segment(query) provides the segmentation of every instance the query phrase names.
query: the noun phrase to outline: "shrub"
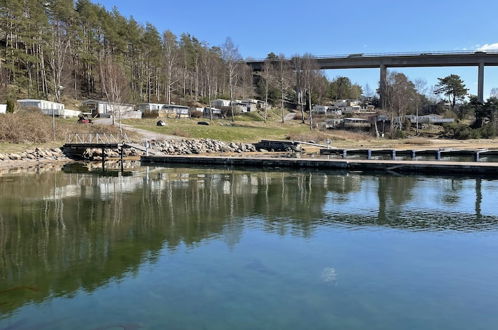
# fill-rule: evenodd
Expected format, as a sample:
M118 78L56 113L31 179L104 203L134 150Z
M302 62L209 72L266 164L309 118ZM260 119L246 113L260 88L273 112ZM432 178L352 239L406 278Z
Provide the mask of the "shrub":
M7 113L14 113L16 109L16 103L13 99L9 98L6 103L6 108Z
M451 123L443 126L444 128L444 135L449 138L460 139L460 140L486 138L484 139L494 138L496 135L496 128L491 124L487 124L480 128L476 128L474 129L469 126L465 124L457 123Z
M194 118L202 118L203 116L203 112L198 110L195 110L191 112L191 117Z

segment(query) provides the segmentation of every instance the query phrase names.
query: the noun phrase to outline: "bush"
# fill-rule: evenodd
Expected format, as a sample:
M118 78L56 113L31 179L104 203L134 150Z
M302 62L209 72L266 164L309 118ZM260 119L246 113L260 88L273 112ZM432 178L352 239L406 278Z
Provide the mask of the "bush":
M480 128L476 128L474 129L469 126L465 124L457 123L444 124L444 135L449 138L460 139L460 140L471 139L477 139L482 138L487 139L496 137L496 128L491 124L487 124Z
M6 108L7 113L14 113L16 109L16 103L13 99L9 98L6 103Z
M392 139L403 139L407 137L407 133L404 131L397 129L395 130L390 135L391 140Z
M294 117L294 120L301 121L303 120L303 114L299 112L300 113L296 113ZM308 120L308 115L306 112L304 115L304 120Z
M142 117L145 118L159 118L159 111L155 110L146 110L145 112L144 110Z
M203 116L203 112L198 110L195 110L191 112L191 118L202 118Z

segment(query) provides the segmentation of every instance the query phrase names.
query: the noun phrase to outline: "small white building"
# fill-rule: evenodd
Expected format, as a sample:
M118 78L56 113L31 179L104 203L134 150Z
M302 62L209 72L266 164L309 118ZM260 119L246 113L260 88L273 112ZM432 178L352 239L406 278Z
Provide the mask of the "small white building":
M121 113L122 115L127 112L131 112L134 111L134 105L113 103L99 100L87 100L82 103L88 107L91 112L93 117L99 116L104 117L109 117L113 114L117 113Z
M161 109L166 104L148 103L141 103L143 104L138 104L138 110L142 112L149 111L157 111Z
M5 104L0 104L0 114L5 114L7 109L7 105Z
M31 99L22 99L17 101L18 105L22 108L28 108L39 109L43 113L47 115L64 116L64 108L65 108L64 104L59 103L45 100Z
M190 109L188 106L184 106L180 105L171 104L169 105L164 105L159 112L159 117L176 118L186 118L190 117Z
M64 109L63 116L65 118L71 118L78 117L81 113L82 112L78 110Z
M212 114L213 119L214 118L221 118L222 116L222 112L220 109L214 108L209 108L207 107L203 109L203 117L206 118L210 118Z
M239 104L240 104L246 107L246 112L256 111L257 109L258 104L258 100L252 99L247 99L239 102Z
M218 99L214 100L212 100L210 106L211 104L211 107L220 109L224 107L229 107L230 105L230 100Z
M313 113L320 114L326 114L329 109L329 107L324 105L314 105L312 109Z

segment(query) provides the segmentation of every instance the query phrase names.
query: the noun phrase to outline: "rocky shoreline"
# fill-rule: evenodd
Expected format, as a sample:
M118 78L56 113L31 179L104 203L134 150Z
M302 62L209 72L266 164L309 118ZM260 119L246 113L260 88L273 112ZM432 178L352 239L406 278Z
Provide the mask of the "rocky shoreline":
M244 153L276 151L290 151L288 144L279 143L272 145L246 143L226 142L210 139L176 139L172 140L150 140L146 151L150 155L194 155L216 153ZM102 149L87 149L77 155L71 150L66 150L62 147L59 148L41 149L37 148L18 153L0 153L0 167L15 167L28 166L42 162L69 162L75 160L82 160L97 161L102 159ZM130 148L124 149L124 156L128 158L136 158L146 154L144 146L141 150ZM106 159L119 158L121 154L116 150L111 150L107 149L104 155Z
M70 160L63 152L62 148L56 148L44 149L34 148L36 149L28 150L23 152L17 153L0 153L0 162L9 161L36 161L40 160L47 161L59 161Z
M214 153L245 153L258 151L254 144L244 143L229 143L221 141L209 139L200 139L196 140L190 139L176 139L174 140L154 140L150 141L146 151L152 155L188 155ZM102 150L93 148L87 149L77 157L87 160L101 160L102 156ZM147 153L143 150L139 150L132 148L128 148L124 150L124 157L138 157ZM117 158L121 156L117 150L105 150L105 158ZM69 155L69 151L65 152Z

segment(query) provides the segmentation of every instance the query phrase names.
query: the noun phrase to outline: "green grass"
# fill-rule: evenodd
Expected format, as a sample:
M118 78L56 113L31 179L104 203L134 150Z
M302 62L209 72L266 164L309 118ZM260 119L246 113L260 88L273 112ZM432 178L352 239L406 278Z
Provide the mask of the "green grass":
M290 134L297 134L310 131L308 127L294 122L288 122L284 124L273 122L251 121L238 120L233 123L229 120L213 120L209 126L197 125L197 121L209 121L205 119L171 119L165 120L168 126L162 127L156 126L157 119L143 119L139 120L125 120L124 123L141 129L164 134L195 138L207 138L225 141L242 142L256 142L262 139L284 139Z

